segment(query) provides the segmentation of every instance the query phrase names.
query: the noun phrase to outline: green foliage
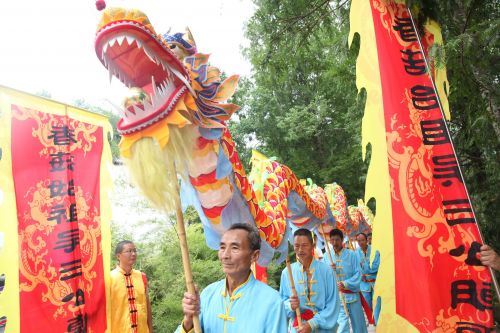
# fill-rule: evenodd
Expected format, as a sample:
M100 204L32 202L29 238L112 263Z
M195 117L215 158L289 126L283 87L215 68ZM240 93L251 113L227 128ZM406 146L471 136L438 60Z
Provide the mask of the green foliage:
M244 107L238 113L240 122L232 122L230 127L244 162L249 155L246 146L250 143L267 156L277 156L279 161L289 166L301 178L309 177L321 185L335 181L341 184L346 191L351 204L363 196L366 165L361 158L361 122L365 100L358 97L355 82L355 68L356 50L349 51L347 46L348 24L348 9L345 5L346 1L307 1L287 0L283 1L254 1L258 9L248 23L246 34L252 45L244 51L254 68L253 76L243 81L234 101Z

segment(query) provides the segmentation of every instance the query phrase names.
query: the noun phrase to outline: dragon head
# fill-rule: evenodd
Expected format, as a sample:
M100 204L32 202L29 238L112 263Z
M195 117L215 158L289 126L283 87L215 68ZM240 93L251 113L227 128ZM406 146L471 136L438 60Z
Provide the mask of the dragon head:
M96 34L95 49L99 59L109 72L110 78L115 76L125 85L130 88L130 95L125 99L122 111L122 117L117 126L120 134L130 134L138 131L165 118L174 110L176 105L187 92L192 89L190 83L190 75L180 56L185 52L196 50L195 45L190 45L178 35L175 43L169 44L167 40L156 33L147 16L139 10L116 8L108 8L104 12Z
M124 100L123 106L117 106L122 116L117 125L117 130L123 136L120 145L120 152L129 166L136 181L148 198L158 206L172 206L168 194L176 191L177 182L176 171L186 170L187 166L191 164L196 137L200 135L198 128L219 129L225 127L224 123L239 107L225 101L232 96L237 86L238 76L234 75L222 81L220 71L208 64L209 56L197 52L196 45L190 32L160 35L156 33L150 21L144 13L135 9L109 8L104 11L96 32L95 49L100 62L109 70L110 79L114 76L130 89L130 93ZM156 178L151 176L152 170L157 174ZM221 133L220 129L208 132Z
M118 132L131 142L121 147L126 156L130 147L135 141L134 137L154 136L162 147L167 140L163 140L150 128L155 126L159 128L166 124L182 127L188 124L194 124L202 127L213 128L223 127L225 122L239 107L225 101L232 96L237 86L238 76L234 75L221 82L221 74L217 68L208 65L209 55L197 53L196 45L189 29L184 33L167 34L161 35L156 33L147 16L142 12L135 9L109 8L104 11L96 33L95 50L100 61L109 71L110 79L114 76L130 89L130 93L125 99L122 107L119 107L122 117L117 125ZM150 132L146 136L143 132Z

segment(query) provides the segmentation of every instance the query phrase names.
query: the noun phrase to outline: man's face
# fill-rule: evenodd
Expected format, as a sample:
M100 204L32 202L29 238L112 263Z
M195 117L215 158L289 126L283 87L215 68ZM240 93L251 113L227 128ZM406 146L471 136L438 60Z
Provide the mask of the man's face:
M259 255L259 250L251 251L250 244L248 238L248 232L245 230L238 229L234 230L230 230L224 233L221 239L220 246L218 253L219 260L221 261L223 271L226 275L233 276L237 276L241 274L247 274L251 268L251 264L257 260Z
M305 263L309 263L312 259L313 255L313 245L309 238L307 236L303 236L299 235L294 237L294 249L299 261L303 264Z
M341 250L343 246L342 245L342 241L343 241L340 236L336 235L334 235L334 236L330 238L330 242L334 248L334 250L338 252L339 251Z
M134 244L130 243L126 243L123 247L122 251L117 255L117 259L118 259L121 265L128 266L132 266L135 264L137 257L137 250Z
M361 234L357 236L357 241L360 247L364 250L366 249L368 244L367 245L367 240L364 235Z

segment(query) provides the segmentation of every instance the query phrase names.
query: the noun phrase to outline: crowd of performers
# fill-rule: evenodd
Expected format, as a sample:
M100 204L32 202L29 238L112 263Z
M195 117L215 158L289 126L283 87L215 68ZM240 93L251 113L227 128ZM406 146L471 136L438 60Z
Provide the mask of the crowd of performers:
M350 333L367 332L367 325L375 324L373 312L373 293L381 256L377 250L372 257L371 234L359 233L356 238L356 248L345 239L341 230L333 229L329 234L329 244L324 253L318 251L312 233L305 228L294 231L293 244L297 260L282 271L279 291L255 279L252 269L260 254L261 239L258 230L248 224L237 223L231 226L222 236L218 255L225 278L209 285L199 294L185 293L182 302L184 317L175 333L193 333L193 317L198 315L203 333L242 333L329 332ZM111 273L111 333L153 333L147 278L144 274L133 268L137 257L137 250L132 241L122 241L116 246L115 253L118 265ZM500 256L489 246L485 245L481 248L480 259L484 265L500 271Z
M261 241L258 231L247 224L234 224L222 237L218 254L226 278L209 285L198 295L185 293L182 303L184 318L177 332L193 332L193 315L199 314L202 332L267 332L271 333L292 332L351 332L367 332L367 324L373 320L372 311L372 294L380 260L378 252L375 253L374 260L370 261L371 250L368 235L361 233L357 235L358 249L350 249L344 245L344 236L341 230L335 229L330 232L329 254L318 255L311 230L299 229L294 232L293 244L297 261L290 265L292 281L287 267L282 271L279 292L254 278L250 268L258 259ZM366 311L364 314L362 302Z

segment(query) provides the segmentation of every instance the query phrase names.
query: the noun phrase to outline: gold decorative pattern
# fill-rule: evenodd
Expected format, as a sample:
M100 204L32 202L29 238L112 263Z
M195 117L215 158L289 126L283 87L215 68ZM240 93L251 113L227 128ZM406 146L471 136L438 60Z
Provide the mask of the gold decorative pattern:
M15 105L12 105L12 114L13 118L22 121L29 119L36 122L36 126L33 127L32 136L38 139L44 148L39 152L40 156L45 155L54 154L60 152L72 152L79 149L83 150L84 154L91 151L94 143L96 142L95 133L99 128L98 126L84 123L68 117L58 117L52 114L40 112L40 111ZM54 145L53 140L48 139L54 126L67 126L74 131L74 138L78 141L68 146L64 145Z

